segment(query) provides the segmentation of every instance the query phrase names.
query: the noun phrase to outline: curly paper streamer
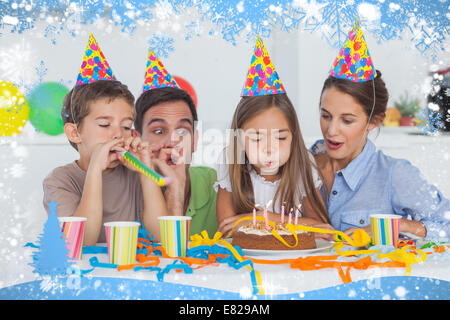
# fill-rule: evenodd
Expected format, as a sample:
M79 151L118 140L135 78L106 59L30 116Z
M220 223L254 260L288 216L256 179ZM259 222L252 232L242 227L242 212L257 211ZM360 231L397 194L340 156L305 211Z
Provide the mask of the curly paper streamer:
M323 255L319 256L312 256L300 257L295 259L291 259L269 260L249 258L251 260L255 263L264 264L289 264L291 268L295 268L304 271L313 271L328 268L333 268L337 270L339 275L344 284L352 281L350 274L351 269L365 270L372 267L393 268L401 268L405 267L405 263L396 261L378 262L372 261L372 257L368 256L364 257L355 261L338 261L339 255ZM345 266L347 269L344 271Z
M97 257L94 256L89 259L91 266L95 268L95 267L108 268L116 269L118 266L117 264L107 263L103 263L99 262Z
M425 244L419 249L424 249L432 247L439 247L446 242L437 242L439 243L433 242L429 242Z
M405 246L390 253L377 255L379 259L388 258L391 260L405 263L407 272L406 271L406 275L410 275L411 271L411 264L425 261L427 258L427 254L421 250L416 249L415 247L409 246ZM406 252L406 250L411 250L411 252ZM417 257L416 253L420 255Z
M235 267L238 269L245 265L249 269L251 276L254 291L262 295L264 293L261 276L259 272L255 270L252 261L245 261L241 255L237 251L230 243L222 239L221 241L222 233L218 232L210 240L208 233L204 229L200 235L196 234L191 236L191 240L190 249L200 245L205 245L212 246L216 244L220 244L227 248L231 253L234 258L239 262Z
M138 263L126 265L120 265L117 267L118 271L127 270L132 269L138 266L143 267L158 266L160 262L160 261L159 257L152 256L154 257L147 257L144 259L140 259L142 260Z
M84 246L83 249L83 253L86 254L94 254L107 253L107 247L105 246Z
M25 244L24 247L39 248L40 248L39 246L33 243L29 242Z

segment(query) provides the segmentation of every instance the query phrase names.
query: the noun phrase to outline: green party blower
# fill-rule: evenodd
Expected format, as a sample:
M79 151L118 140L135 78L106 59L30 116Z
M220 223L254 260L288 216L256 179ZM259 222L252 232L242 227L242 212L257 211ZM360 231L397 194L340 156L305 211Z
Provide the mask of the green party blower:
M128 151L124 152L115 151L117 152L117 153L122 155L127 162L128 162L141 173L146 176L152 180L161 187L170 184L173 180L169 177L164 177L147 166L134 156L130 153Z

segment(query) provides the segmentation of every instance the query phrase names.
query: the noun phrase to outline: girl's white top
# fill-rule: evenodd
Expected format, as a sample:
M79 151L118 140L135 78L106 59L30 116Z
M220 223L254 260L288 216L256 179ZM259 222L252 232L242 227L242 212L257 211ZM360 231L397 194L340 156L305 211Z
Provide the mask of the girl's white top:
M259 210L263 209L268 202L272 199L272 203L267 210L277 213L281 213L280 200L279 198L276 203L273 203L274 197L280 182L280 179L273 182L266 180L261 176L251 167L250 176L252 182L254 194L255 203L259 205ZM226 189L228 192L232 192L230 179L228 169L229 171L229 162L225 161L226 157L225 150L222 151L216 164L217 178L217 182L215 182L214 187L217 193L219 185L222 189ZM316 169L313 166L312 171L315 187L320 188L322 184L322 181ZM301 197L306 195L301 177L299 177L299 188L302 194ZM308 151L311 161L315 164L314 156ZM288 216L290 208L285 208L285 215ZM300 203L302 199L298 199L297 203ZM295 209L294 207L293 217L295 213Z

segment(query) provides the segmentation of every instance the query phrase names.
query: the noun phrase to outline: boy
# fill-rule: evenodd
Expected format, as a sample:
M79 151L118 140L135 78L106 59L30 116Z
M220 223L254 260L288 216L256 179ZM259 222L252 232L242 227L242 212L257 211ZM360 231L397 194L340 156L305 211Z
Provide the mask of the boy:
M87 217L85 233L85 245L94 245L98 242L106 242L105 230L102 223L112 221L131 221L140 220L146 229L159 239L159 224L156 217L167 215L165 201L160 187L151 180L139 173L130 165L116 151L129 151L147 165L152 167L152 151L148 143L144 142L138 137L133 137L131 128L134 120L134 97L126 86L115 80L98 80L91 83L76 86L65 97L61 114L64 125L64 131L70 143L80 154L79 160L53 170L43 181L44 195L44 206L52 199L59 203L57 216L76 216Z

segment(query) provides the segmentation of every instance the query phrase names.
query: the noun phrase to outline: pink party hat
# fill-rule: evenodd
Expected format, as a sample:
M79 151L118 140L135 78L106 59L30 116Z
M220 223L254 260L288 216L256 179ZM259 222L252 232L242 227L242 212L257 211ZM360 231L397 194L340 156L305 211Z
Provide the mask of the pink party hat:
M80 70L77 78L76 85L87 84L93 82L97 80L116 80L116 79L106 59L93 35L91 32L89 39L87 47L85 52Z
M368 48L358 21L357 20L348 35L348 39L340 50L334 62L330 71L330 75L336 78L349 80L355 82L363 82L371 80L377 76Z
M168 87L180 88L176 81L166 69L160 60L156 56L154 52L150 48L146 66L145 79L143 88L143 92L153 89L157 88Z
M251 62L244 86L241 93L241 96L255 96L275 94L285 93L285 90L274 67L265 47L260 37L258 35L256 42L253 55L252 54Z

